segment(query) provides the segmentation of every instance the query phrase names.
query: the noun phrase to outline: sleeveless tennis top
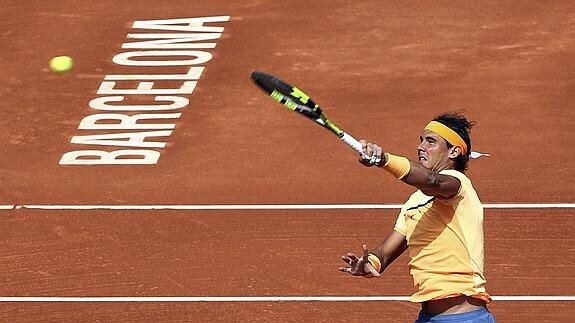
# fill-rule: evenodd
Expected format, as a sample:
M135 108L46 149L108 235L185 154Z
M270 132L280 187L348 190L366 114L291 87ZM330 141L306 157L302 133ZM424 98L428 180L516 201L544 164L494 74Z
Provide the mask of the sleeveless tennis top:
M439 173L458 178L461 184L459 191L453 198L447 199L427 196L419 190L412 194L408 200L403 206L397 219L394 230L405 236L407 240L410 272L413 278L416 291L409 299L414 302L423 302L429 300L445 298L461 295L473 296L490 303L491 299L485 288L486 281L483 271L484 262L483 249L484 240L483 231L483 209L480 201L469 179L461 172L454 170L444 170Z

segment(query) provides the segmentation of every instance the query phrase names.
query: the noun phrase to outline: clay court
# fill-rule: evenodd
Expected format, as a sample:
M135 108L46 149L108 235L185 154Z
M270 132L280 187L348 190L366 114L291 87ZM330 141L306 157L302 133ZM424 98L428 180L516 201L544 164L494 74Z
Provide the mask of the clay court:
M4 0L1 26L0 126L4 134L0 164L0 320L7 322L157 321L176 322L412 322L421 307L406 300L414 290L405 254L389 267L381 279L357 278L338 271L344 252L360 252L363 243L373 247L393 228L400 206L413 190L386 172L361 166L355 153L327 131L276 104L251 82L250 73L257 69L273 74L307 91L334 122L354 136L378 142L390 152L415 158L420 132L428 121L443 111L460 110L477 123L472 132L473 150L491 154L471 161L468 173L485 206L485 272L493 302L488 306L499 322L571 322L575 314L575 216L573 128L575 96L575 3L568 1L283 1L261 0L142 1ZM117 63L140 50L175 51L163 60L190 60L181 48L131 48L126 44L151 40L128 35L183 32L137 28L136 22L205 17L229 17L190 32L211 33L209 40L194 40L197 61L179 65L137 66L152 55L133 56L132 65ZM62 163L63 155L73 151L96 150L108 153L123 149L144 149L158 158L152 163L88 165L95 157L80 158L77 165ZM126 104L152 107L156 95L175 96L186 105L170 111L102 111L91 104L122 94ZM147 121L148 129L105 129L115 122L85 122L105 112L131 116L144 113L172 114ZM73 70L62 75L48 70L49 59L60 54L75 58ZM168 89L160 94L129 95L147 76L156 75L154 89ZM148 131L138 148L130 136L122 139L133 147L121 146L108 138ZM159 81L157 75L181 75Z

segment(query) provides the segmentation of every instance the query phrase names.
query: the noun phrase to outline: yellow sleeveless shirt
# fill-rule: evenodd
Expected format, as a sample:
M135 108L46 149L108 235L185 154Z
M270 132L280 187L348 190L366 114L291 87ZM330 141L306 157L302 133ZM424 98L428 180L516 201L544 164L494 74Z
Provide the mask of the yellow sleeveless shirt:
M461 172L454 170L444 170L439 173L458 178L461 183L459 191L453 198L447 199L427 196L418 190L413 194L403 206L395 224L394 230L405 236L408 244L409 266L416 290L409 300L415 302L423 302L429 300L465 295L481 299L489 303L491 299L485 288L486 282L483 271L484 262L483 249L484 240L483 233L483 209L480 201L469 179Z

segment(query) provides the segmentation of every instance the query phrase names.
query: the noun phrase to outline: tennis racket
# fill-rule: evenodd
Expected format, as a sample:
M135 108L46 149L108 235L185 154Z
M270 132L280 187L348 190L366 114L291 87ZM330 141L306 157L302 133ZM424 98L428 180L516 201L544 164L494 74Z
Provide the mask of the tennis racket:
M363 155L362 147L359 141L332 123L322 111L319 105L314 102L308 95L301 90L275 77L260 71L254 71L251 75L252 80L272 98L286 107L291 110L297 112L301 115L310 119L336 135L345 143L361 155Z

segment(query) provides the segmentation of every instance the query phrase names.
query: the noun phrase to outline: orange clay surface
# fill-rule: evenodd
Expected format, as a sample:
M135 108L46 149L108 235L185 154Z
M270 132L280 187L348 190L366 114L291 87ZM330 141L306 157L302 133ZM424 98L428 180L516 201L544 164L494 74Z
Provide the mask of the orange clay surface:
M0 81L2 145L0 156L0 205L106 205L385 204L401 204L413 190L383 171L361 167L354 153L329 132L274 103L249 81L252 70L267 71L307 91L333 121L356 138L368 138L394 153L414 158L421 128L440 111L461 109L477 123L472 132L473 149L492 155L471 161L468 173L484 203L574 203L573 134L574 102L575 4L571 1L349 1L345 0L297 1L248 0L152 1L6 0L0 13L1 69ZM408 296L413 290L404 254L378 280L353 277L339 272L341 254L361 251L361 244L376 245L393 227L398 210L386 210L55 210L23 208L0 210L0 296L14 296ZM231 15L228 22L213 24L225 28L204 69L179 118L170 120L176 126L169 137L154 138L167 143L155 165L60 166L62 154L77 149L115 150L120 147L71 144L71 137L99 133L77 129L83 117L99 112L88 106L107 74L142 74L142 69L114 64L111 57L123 52L134 21ZM405 301L385 302L150 302L113 303L0 302L0 320L9 322L164 321L360 322L375 315L385 322L409 322L415 319L420 306ZM495 296L575 295L574 219L572 208L485 209L485 260L488 292ZM568 322L575 314L574 301L494 301L489 308L500 322ZM59 55L72 55L76 65L69 74L55 74L46 68L49 58ZM184 73L184 69L156 67L145 70L154 74Z

